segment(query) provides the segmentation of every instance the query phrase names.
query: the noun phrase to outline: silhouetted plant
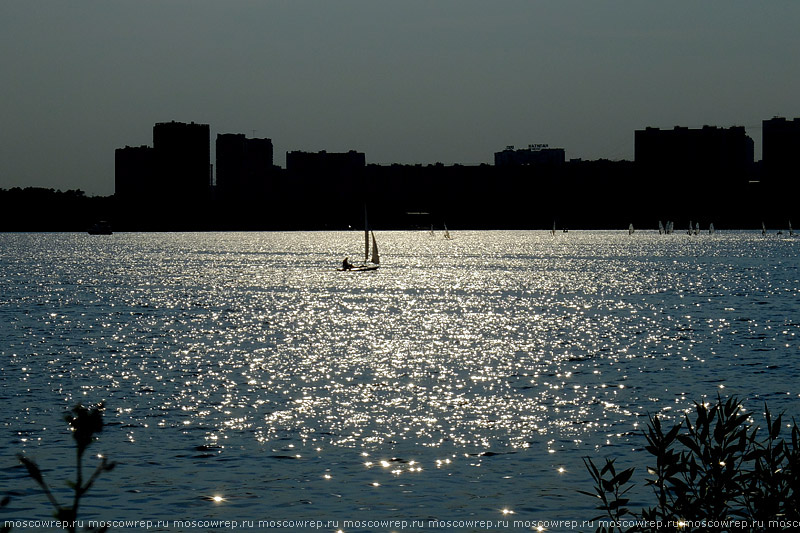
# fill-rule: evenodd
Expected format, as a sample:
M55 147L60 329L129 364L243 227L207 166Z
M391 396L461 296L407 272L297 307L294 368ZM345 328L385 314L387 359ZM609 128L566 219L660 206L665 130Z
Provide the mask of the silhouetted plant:
M736 530L754 531L787 529L800 518L800 431L795 421L790 430L790 443L781 437L782 415L774 419L765 404L766 435L760 436L758 427L748 422L749 415L743 413L742 402L733 398L724 401L719 397L713 406L695 402L694 421L688 413L684 419L665 433L657 416L651 417L645 435L647 442L646 451L655 458L655 466L648 466L645 484L652 488L656 504L635 514L626 507L629 500L622 496L632 488L629 482L635 469L631 468L617 474L610 459L600 471L588 457L584 461L595 483L595 492L579 492L600 498L599 508L605 515L595 518L608 521L596 530L602 532L622 531L620 521L637 521L637 525L623 531L719 531L722 522L741 521Z
M633 467L617 473L614 464L614 460L607 459L605 464L599 471L590 458L585 458L584 462L595 483L595 492L579 491L584 494L598 497L602 503L597 508L606 513L593 518L592 521L604 519L615 525L629 516L635 517L625 506L629 503L629 499L621 497L632 487L622 488L628 483L634 471ZM597 532L602 533L612 533L620 528L613 526L598 527Z
M18 454L18 458L26 468L29 476L40 486L55 510L55 515L58 520L64 522L64 528L71 533L76 531L75 526L81 499L92 486L102 472L111 471L116 464L102 457L100 463L85 483L83 476L83 455L90 444L96 440L96 434L101 432L103 427L103 420L102 415L104 408L103 402L89 408L78 403L69 413L65 415L65 419L69 425L76 444L77 479L67 484L74 490L72 506L62 506L57 500L44 479L40 469L36 463L22 454ZM90 531L105 532L107 527L96 529L90 529Z

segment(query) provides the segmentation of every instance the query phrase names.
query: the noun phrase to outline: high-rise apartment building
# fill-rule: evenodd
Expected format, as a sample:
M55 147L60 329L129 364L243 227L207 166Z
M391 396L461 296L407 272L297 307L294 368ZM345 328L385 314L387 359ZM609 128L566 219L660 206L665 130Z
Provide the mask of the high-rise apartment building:
M216 188L218 196L226 201L239 200L261 195L266 191L268 177L273 173L273 147L271 139L265 138L247 139L244 134L218 134L216 140Z
M766 185L798 187L800 164L800 117L790 120L780 117L776 117L762 122L762 153L763 175L762 179Z
M115 194L118 200L126 204L144 201L151 195L155 184L154 173L155 168L153 147L145 146L133 147L127 146L115 150Z
M665 175L675 178L693 178L695 185L729 185L735 183L746 183L750 176L754 160L754 142L746 133L744 127L735 127L725 128L706 126L696 130L677 126L669 131L649 127L644 130L635 130L635 162L638 167L654 175Z
M153 129L153 146L156 166L157 194L169 201L196 201L207 198L211 187L210 141L210 129L208 124L172 122L156 123Z

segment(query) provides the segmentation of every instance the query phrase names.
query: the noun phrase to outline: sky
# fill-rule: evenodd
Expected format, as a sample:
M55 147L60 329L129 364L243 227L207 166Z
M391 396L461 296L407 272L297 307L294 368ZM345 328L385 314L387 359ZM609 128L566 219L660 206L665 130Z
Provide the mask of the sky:
M218 132L272 138L276 164L284 167L286 151L364 151L368 164L493 163L493 154L505 147L544 143L565 149L567 158L633 160L633 131L647 127L745 126L761 158L761 121L775 116L800 117L800 3L795 0L745 1L459 0L1 0L0 5L0 188L35 186L62 189L81 189L91 196L114 193L114 149L126 146L152 145L152 125L161 121L210 123L212 148Z

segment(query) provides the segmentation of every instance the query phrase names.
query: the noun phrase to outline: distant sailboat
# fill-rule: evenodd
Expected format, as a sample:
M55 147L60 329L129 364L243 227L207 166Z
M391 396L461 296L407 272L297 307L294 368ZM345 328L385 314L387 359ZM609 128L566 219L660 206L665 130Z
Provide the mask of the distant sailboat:
M633 235L635 230L633 225L632 222L629 226L628 231L629 235Z
M793 230L791 224L791 223L790 219L788 223L789 227L789 236L793 236Z
M447 240L451 240L452 238L447 228L446 224L444 224L444 238Z
M431 237L435 236L434 228L432 224L429 232Z
M766 236L766 228L764 223L762 220L762 236Z
M553 225L553 227L551 231L551 235L555 236L556 232L556 223L554 220Z
M658 226L658 230L660 235L662 235L665 233L665 229L661 221L659 219Z
M674 224L672 221L668 221L666 227L666 233L668 234L672 234L674 231Z
M692 221L690 219L689 223L689 227L687 231L687 235L692 235L693 227Z
M694 234L694 235L698 235L700 231L700 226L698 221L695 225Z
M337 270L341 271L347 271L360 272L377 270L380 265L380 261L378 248L374 233L368 228L366 208L365 209L365 223L364 236L365 242L364 259L362 265L350 265L347 258L343 262L342 267Z
M709 234L712 235L715 233L714 223L710 223L709 228Z

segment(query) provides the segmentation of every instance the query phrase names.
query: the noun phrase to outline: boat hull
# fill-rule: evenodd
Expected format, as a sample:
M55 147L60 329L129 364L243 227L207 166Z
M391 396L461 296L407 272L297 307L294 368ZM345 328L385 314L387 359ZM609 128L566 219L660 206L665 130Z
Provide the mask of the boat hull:
M363 265L361 266L356 266L348 269L342 268L338 268L337 271L344 272L358 272L373 271L378 269L380 265Z

